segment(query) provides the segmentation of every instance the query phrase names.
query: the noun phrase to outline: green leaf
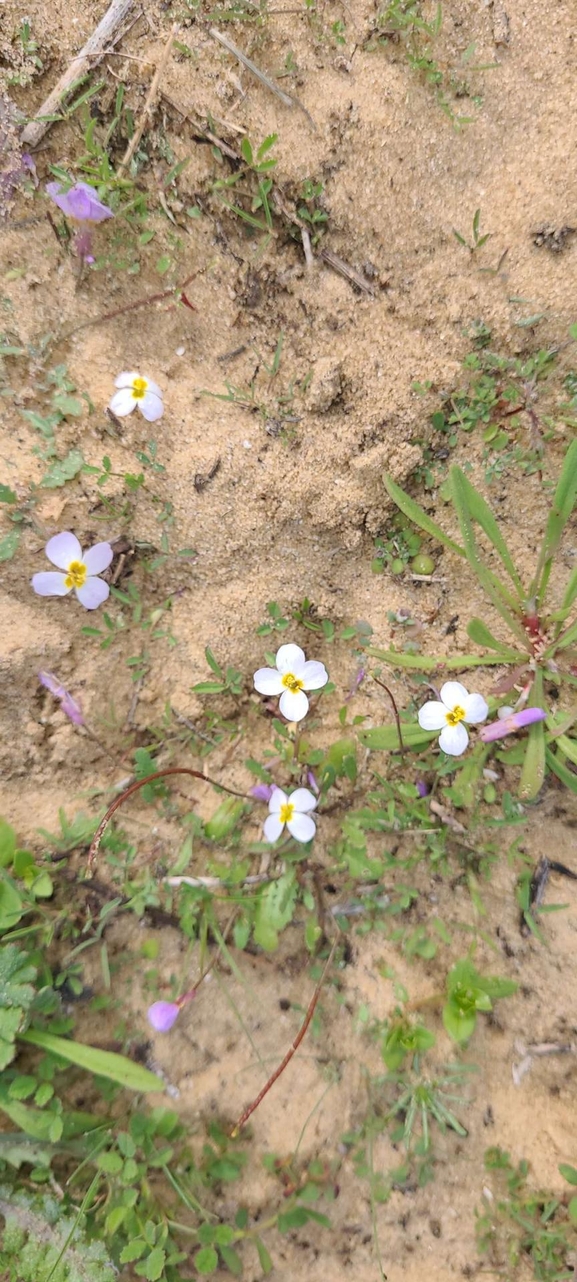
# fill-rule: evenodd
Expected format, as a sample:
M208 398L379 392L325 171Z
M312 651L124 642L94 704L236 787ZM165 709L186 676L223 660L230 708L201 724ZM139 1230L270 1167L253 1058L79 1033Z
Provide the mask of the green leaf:
M255 1239L260 1265L265 1276L271 1273L273 1266L271 1257L265 1245L259 1237Z
M518 618L514 615L509 607L514 604L508 591L502 583L484 563L480 556L475 539L472 514L469 508L467 482L460 468L453 466L450 475L453 500L459 521L469 564L487 595L510 629L524 647L526 638Z
M16 835L15 831L8 822L0 818L0 867L8 867L13 863L14 855L16 848Z
M476 1022L476 1014L473 1012L465 1015L461 1015L454 1004L449 1002L444 1005L442 1013L444 1026L449 1036L456 1042L463 1042L468 1040L474 1031Z
M574 508L577 495L577 438L574 438L566 453L546 527L537 571L530 595L537 591L540 600L543 595L543 585L548 577L548 565L552 560L558 548L564 528Z
M82 416L84 408L82 401L65 393L56 393L52 399L52 406L55 411L64 418L69 417L78 417Z
M467 626L467 634L475 643L486 647L497 652L502 657L504 661L517 661L522 660L527 657L520 652L512 649L505 643L494 637L488 627L479 618L472 618Z
M231 1273L236 1277L241 1277L243 1270L243 1265L242 1260L238 1253L231 1247L226 1245L219 1246L220 1254L224 1263Z
M120 1264L129 1263L141 1258L147 1248L146 1241L142 1238L131 1239L123 1249L120 1255Z
M20 530L14 529L4 536L0 541L0 562L8 561L14 556L19 544L20 538Z
M75 477L82 469L84 465L84 460L81 452L76 449L71 449L64 459L56 459L40 482L42 488L59 488Z
M140 1092L164 1091L164 1084L157 1076L138 1064L119 1054L100 1050L79 1042L34 1029L21 1035L21 1039L79 1066L95 1076L103 1077L115 1082L128 1089Z
M373 751L399 751L399 738L397 724L358 730L358 738L362 745ZM414 748L423 746L430 742L436 737L437 733L424 730L417 724L401 725L403 746Z
M200 1249L194 1256L194 1263L199 1273L205 1275L215 1272L218 1266L218 1256L214 1247L209 1246Z
M289 1231L294 1228L299 1228L304 1226L309 1220L310 1216L308 1210L302 1207L297 1206L286 1212L279 1214L277 1224L278 1229L281 1233Z
M563 734L556 738L557 749L562 752L565 757L573 764L577 766L577 741L570 739L567 735Z
M577 1185L577 1168L567 1164L560 1164L558 1167L559 1172L566 1181L572 1185Z
M567 767L552 750L547 747L545 749L545 759L547 765L553 772L573 793L577 795L577 775Z
M52 1140L55 1113L46 1110L36 1109L10 1097L8 1090L0 1084L0 1108L22 1132L37 1141L48 1142ZM56 1118L60 1125L60 1136L62 1132L62 1118Z
M223 678L223 671L210 648L207 645L205 652L206 661L211 669L218 677Z
M542 786L545 775L545 728L543 722L537 722L530 725L518 794L521 799L531 801L536 798ZM542 707L544 694L542 670L538 670L534 681L530 700L528 706Z
M145 1262L135 1270L138 1275L144 1277L149 1282L157 1282L163 1273L166 1259L166 1253L162 1248L156 1247L150 1254Z
M8 944L0 948L0 1071L14 1058L15 1052L14 1044L16 1035L25 1024L28 1012L35 996L33 984L37 974L36 969L16 945Z
M252 166L253 162L253 153L251 144L248 138L246 137L242 139L240 147L242 157L247 165Z
M13 504L17 502L17 495L6 485L0 482L0 502L4 503Z
M385 651L367 646L366 652L369 656L374 657L388 663L393 667L412 669L429 672L439 669L444 669L448 671L457 671L480 666L489 666L503 663L502 655L487 655L481 656L470 654L451 656L426 656L395 651ZM519 653L519 660L527 660L527 653Z
M471 517L484 531L495 549L510 576L520 598L524 598L523 587L518 573L493 513L486 501L478 490L474 487L460 468L455 467L451 468L451 485L454 486L455 477L458 473L462 502L463 498Z
M206 694L215 694L223 692L225 689L225 685L221 682L217 682L209 680L195 684L191 689L193 693Z
M577 1196L570 1199L568 1206L568 1213L571 1220L573 1224L577 1227Z
M453 541L401 487L397 485L387 472L383 472L383 479L386 490L391 498L405 515L417 525L452 551L461 556L466 556L465 550Z
M295 872L291 869L265 887L259 898L255 917L254 936L256 942L267 951L274 951L278 944L278 934L292 919L296 900L297 888Z

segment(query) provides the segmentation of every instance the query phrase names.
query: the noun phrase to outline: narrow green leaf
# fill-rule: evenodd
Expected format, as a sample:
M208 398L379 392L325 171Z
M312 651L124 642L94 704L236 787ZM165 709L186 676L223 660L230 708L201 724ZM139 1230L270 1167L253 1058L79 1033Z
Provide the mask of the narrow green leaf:
M524 595L521 581L516 568L492 511L480 492L473 486L461 469L454 466L451 470L451 483L453 484L455 474L459 474L460 487L469 512L473 520L482 528L498 554L511 578L514 585L520 597Z
M553 772L573 793L577 795L577 775L567 767L551 749L547 747L545 749L545 759L547 765Z
M470 639L476 643L484 646L499 653L504 661L516 661L520 658L525 658L519 652L512 649L505 643L494 637L488 627L479 618L472 618L467 626L467 633Z
M231 1247L226 1245L220 1245L219 1249L223 1262L231 1273L236 1277L241 1277L243 1270L242 1260L238 1253Z
M199 682L192 687L192 692L197 693L212 694L224 692L225 687L223 683L207 680L209 681Z
M4 503L13 504L17 503L17 495L6 485L0 482L0 502Z
M560 1164L558 1169L563 1178L572 1185L577 1185L577 1169L571 1165L565 1164Z
M577 563L576 563L569 580L562 603L562 610L569 610L577 596Z
M260 1238L256 1237L255 1242L259 1258L259 1262L264 1275L266 1276L271 1273L273 1265L271 1257L266 1247Z
M488 568L480 557L474 533L472 516L469 510L467 491L464 484L465 478L460 469L455 466L451 469L451 483L453 498L465 546L468 562L489 598L517 639L525 645L526 639L519 621L509 607L513 602L504 584Z
M94 1075L104 1077L132 1090L140 1092L164 1092L164 1084L157 1076L142 1066L117 1053L99 1050L88 1045L35 1029L31 1029L19 1035L19 1039L52 1053L88 1071Z
M542 786L545 775L545 727L543 722L538 722L530 725L518 796L524 800L535 800ZM544 695L543 671L537 670L528 707L542 707Z
M461 556L466 556L465 550L453 541L403 489L394 482L387 472L383 472L383 479L386 490L391 498L405 515L421 528L452 551Z
M570 739L566 734L561 734L556 740L558 748L571 763L577 766L577 741Z
M537 569L530 596L537 592L540 602L543 598L544 588L551 562L559 545L564 528L573 510L577 494L577 438L575 438L566 453L547 523Z
M210 648L208 645L205 649L205 654L206 660L210 668L219 678L223 679L223 671Z
M396 724L384 726L358 730L358 736L362 745L373 751L399 751L399 736ZM424 730L417 724L412 725L402 725L403 746L414 748L424 746L436 737L436 733Z
M389 664L393 667L412 669L428 672L438 670L456 671L481 666L502 665L504 661L502 655L487 655L481 656L469 654L453 656L442 656L434 657L394 651L385 651L374 648L367 648L365 653ZM521 652L513 652L517 661L527 660L527 655Z

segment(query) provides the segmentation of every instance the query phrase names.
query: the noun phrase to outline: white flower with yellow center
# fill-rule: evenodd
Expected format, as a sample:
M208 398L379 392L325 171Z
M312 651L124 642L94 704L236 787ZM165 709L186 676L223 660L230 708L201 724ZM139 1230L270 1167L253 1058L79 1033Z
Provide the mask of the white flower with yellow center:
M254 687L260 694L271 696L280 695L279 710L288 721L296 722L302 720L308 712L309 701L305 692L321 689L328 682L328 674L323 664L318 661L307 661L304 653L301 648L294 644L287 644L280 647L275 658L276 668L261 668L254 675Z
M109 566L113 558L113 549L109 543L102 542L83 552L77 537L72 532L63 532L49 539L44 550L49 561L58 567L60 572L52 571L40 572L34 575L31 582L34 590L40 596L63 596L74 590L78 599L87 610L95 609L109 597L109 584L97 576Z
M419 711L418 720L421 728L432 731L441 730L439 745L447 754L458 756L466 750L470 738L464 723L477 724L482 722L487 718L489 710L485 699L478 693L469 694L465 687L459 682L449 681L442 686L440 693L440 701L427 701Z
M310 813L317 806L317 800L312 792L305 788L298 788L288 796L280 788L275 788L269 802L269 813L263 828L265 839L271 844L277 841L286 826L294 840L305 843L313 839L316 831L316 825Z
M137 407L147 421L152 422L159 420L163 413L163 393L157 384L136 372L121 372L115 380L115 386L119 389L112 398L109 404L109 409L116 415L120 417L127 416Z

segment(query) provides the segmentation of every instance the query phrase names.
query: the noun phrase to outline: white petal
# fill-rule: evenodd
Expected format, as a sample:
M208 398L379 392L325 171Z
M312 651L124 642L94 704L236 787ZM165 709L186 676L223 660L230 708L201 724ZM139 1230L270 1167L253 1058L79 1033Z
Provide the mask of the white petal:
M305 690L316 690L322 688L328 681L328 674L324 665L318 661L306 661L299 674L300 678L303 681Z
M271 844L277 841L283 831L284 825L276 814L269 814L263 826L263 831L265 839Z
M310 815L296 812L286 825L292 837L299 842L307 842L313 839L316 832L316 826L314 821Z
M317 803L317 799L309 789L303 787L297 789L291 793L288 799L289 803L293 805L296 811L302 813L307 813L316 808Z
M82 558L89 575L97 575L109 567L113 558L113 552L109 543L104 542L95 545L83 554Z
M145 375L141 377L143 377L146 382L146 391L154 394L162 400L163 396L163 393L161 389L155 382L151 380Z
M301 690L294 692L285 689L279 701L279 708L282 715L289 721L295 722L301 720L306 716L309 706L309 702L305 693Z
M88 577L83 586L75 589L77 598L86 609L90 610L98 608L102 603L108 599L110 589L108 584L103 580L97 577Z
M64 596L72 589L66 588L66 574L56 571L47 571L35 574L32 578L31 583L34 591L41 596L53 596L51 595Z
M260 693L266 695L277 695L281 694L284 688L282 684L282 677L276 669L264 668L256 671L253 677L255 689Z
M461 683L453 681L448 681L442 687L440 693L441 701L445 704L447 708L452 709L458 705L463 707L463 701L468 697L468 691Z
M497 716L499 719L503 719L507 718L513 714L515 710L513 706L504 705L497 709Z
M488 705L484 698L478 693L472 693L464 699L462 705L465 712L465 721L471 724L476 724L482 722L487 718L489 710Z
M462 721L453 726L446 725L439 738L439 747L449 755L459 756L466 750L469 740L469 735Z
M280 647L276 655L276 664L279 671L283 674L290 672L297 676L305 663L305 655L301 648L294 644L287 644Z
M48 559L61 570L67 570L72 561L82 561L82 551L80 543L74 534L70 532L62 532L49 540L44 551Z
M141 375L135 371L124 371L119 374L115 380L115 386L118 388L125 388L132 387L135 379L141 378Z
M444 704L438 701L428 701L421 708L418 713L418 722L422 729L429 730L441 730L446 725L447 709Z
M119 417L123 417L128 415L134 410L136 403L130 388L125 387L114 394L109 404L110 410Z
M286 804L288 799L286 793L279 788L275 788L269 800L269 813L278 814L282 806Z
M137 400L137 404L140 411L145 419L150 422L156 421L162 417L163 411L163 402L162 398L152 392L147 390L143 398Z

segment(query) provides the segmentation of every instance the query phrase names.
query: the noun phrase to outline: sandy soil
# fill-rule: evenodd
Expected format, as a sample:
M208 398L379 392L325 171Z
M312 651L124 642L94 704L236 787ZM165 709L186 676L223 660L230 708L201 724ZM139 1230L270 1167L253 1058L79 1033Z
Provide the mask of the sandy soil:
M431 585L371 573L374 537L386 532L391 514L381 480L384 466L401 482L421 460L431 413L458 379L476 321L491 327L495 349L512 355L561 346L553 403L572 360L565 336L574 319L577 241L568 236L560 253L534 243L536 228L570 226L576 217L574 78L575 13L565 0L509 0L473 5L447 0L434 53L440 68L469 84L469 97L449 99L472 122L456 130L396 41L375 45L376 10L370 0L327 3L314 19L280 7L261 22L225 23L229 35L271 76L296 66L281 83L307 110L285 107L214 41L193 6L144 2L145 12L101 69L100 110L107 114L120 81L137 120L172 21L184 46L168 60L139 187L147 195L153 239L136 253L128 226L105 225L99 243L116 263L77 282L75 262L46 217L44 197L20 190L0 231L2 330L32 351L31 363L7 359L1 447L2 477L23 499L47 468L34 452L40 438L19 411L46 407L39 340L57 335L51 354L94 407L56 429L60 453L77 445L93 466L108 455L115 473L140 470L134 455L154 439L161 467L122 516L122 479L113 479L103 492L89 473L62 489L42 491L15 557L1 566L2 612L0 738L3 811L25 839L38 844L37 828L55 829L59 805L72 814L127 774L129 755L170 703L194 722L205 706L189 687L206 676L205 646L248 675L270 645L254 635L270 600L293 607L305 597L337 625L368 620L379 644L390 641L389 612L406 607L426 620L422 643L429 652L465 649L467 618L485 609L453 560L443 555ZM483 1151L496 1143L531 1162L535 1183L561 1190L558 1163L576 1158L574 1057L542 1058L516 1088L511 1071L519 1040L568 1041L575 1037L576 901L570 882L553 897L570 908L546 919L546 947L519 935L512 866L504 859L483 891L494 952L482 944L479 959L520 981L520 992L479 1029L466 1058L479 1066L465 1107L469 1139L442 1138L436 1182L377 1208L381 1247L389 1282L441 1281L478 1270L473 1218L485 1180ZM255 1152L291 1153L306 1122L300 1154L336 1154L342 1132L358 1126L366 1109L363 1067L377 1071L376 1051L359 1031L355 1015L363 1001L382 1019L395 1001L379 963L393 965L416 999L432 992L464 945L458 932L432 963L408 962L379 936L352 937L353 959L323 997L324 1024L254 1118ZM44 567L44 540L62 528L74 529L84 543L128 537L141 552L124 566L152 609L173 601L163 620L178 644L130 630L104 652L80 631L87 620L73 600L41 602L29 591L30 574ZM281 197L294 208L308 179L324 184L318 207L328 215L321 248L330 248L367 281L364 293L319 259L307 270L301 244L279 223L269 244L221 207L213 184L231 173L177 106L235 149L246 132L255 147L273 132ZM217 1007L207 984L169 1042L159 1038L153 1054L180 1092L178 1106L192 1126L211 1113L236 1115L263 1077L221 993ZM297 1232L272 1243L275 1280L377 1278L367 1191L344 1156L331 1231ZM103 4L33 0L25 7L44 67L29 82L15 37L25 12L15 0L2 4L0 71L13 102L31 116L102 15ZM295 933L277 956L239 959L252 988L235 996L266 1061L295 1036L299 1016L278 1009L281 997L305 1006L311 987L306 956ZM538 480L509 471L492 491L515 551L529 564L542 531L548 502ZM533 862L546 849L575 862L575 806L551 786L517 832ZM119 369L145 371L165 389L165 417L151 428L135 415L117 429L104 414ZM37 687L38 668L53 670L79 693L88 717L117 760L69 726ZM79 115L52 127L34 156L41 188L52 164L71 169L86 150ZM320 739L335 733L337 711L356 671L350 648L336 644L328 653L314 640L337 685ZM190 311L169 298L85 329L78 326L193 275ZM468 892L457 878L435 888L438 915L452 922L471 920ZM246 742L211 755L211 771L246 787ZM244 1198L264 1214L275 1192L256 1160L248 1168ZM251 754L270 748L270 729L246 699ZM259 411L205 395L225 392L225 379L244 390L253 378ZM456 242L453 228L468 237L476 209L491 239L474 256ZM378 723L391 717L375 687L359 695L354 709ZM170 974L182 964L182 940L166 928L158 964ZM463 438L455 455L482 480L481 443ZM555 477L568 429L561 425L547 453L546 473ZM136 1025L144 1031L146 998L136 972L130 983ZM148 667L136 691L125 659L146 648ZM171 554L144 578L143 546ZM133 947L123 926L110 931L109 946L123 955ZM400 1158L380 1139L374 1161L387 1169ZM177 192L162 186L171 167L182 160ZM179 834L162 824L158 840L173 851ZM268 374L281 333L284 337L278 374ZM439 1061L451 1050L439 1027ZM335 43L334 23L344 23L343 45ZM493 674L484 671L477 688L488 691ZM430 392L419 396L412 385L429 380ZM235 705L220 701L219 714L231 717ZM564 555L575 556L575 530Z

